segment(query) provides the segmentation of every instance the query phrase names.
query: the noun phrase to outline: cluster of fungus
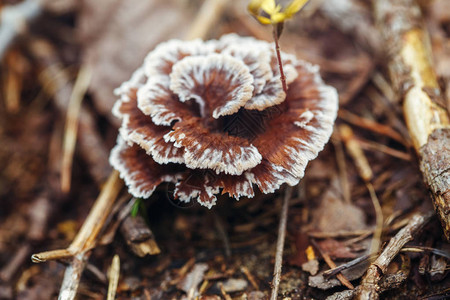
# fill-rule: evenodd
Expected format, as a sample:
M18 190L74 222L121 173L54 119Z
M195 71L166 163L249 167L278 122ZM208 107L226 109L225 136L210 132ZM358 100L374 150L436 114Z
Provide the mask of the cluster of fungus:
M149 197L158 185L164 182L175 183L173 195L178 200L188 202L196 198L199 203L210 208L217 202L216 194L227 194L235 199L254 196L256 187L263 193L272 193L284 183L295 186L303 176L308 161L315 158L330 137L337 112L338 97L335 89L324 84L318 72L318 67L297 59L294 55L281 53L287 87L287 93L283 89L277 59L271 44L251 38L229 34L217 40L204 41L198 40L189 41L171 40L161 44L148 54L143 65L116 92L120 97L113 109L113 113L122 120L117 143L111 153L110 162L124 180L133 196L143 198Z

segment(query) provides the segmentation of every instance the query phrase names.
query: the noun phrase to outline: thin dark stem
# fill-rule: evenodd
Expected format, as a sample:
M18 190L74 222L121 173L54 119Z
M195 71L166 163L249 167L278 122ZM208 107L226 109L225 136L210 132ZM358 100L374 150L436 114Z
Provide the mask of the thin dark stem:
M278 40L279 34L281 31L279 28L279 26L281 25L277 24L273 26L273 35L275 43L275 48L278 62L280 73L280 77L282 84L283 89L286 94L287 92L286 80L281 59L280 48Z
M272 290L270 300L276 300L278 297L278 292L280 283L281 275L282 268L283 254L286 232L286 227L288 215L289 203L292 193L292 187L288 186L285 191L280 217L280 221L278 231L278 237L277 241L276 250L274 270L274 275L272 283Z

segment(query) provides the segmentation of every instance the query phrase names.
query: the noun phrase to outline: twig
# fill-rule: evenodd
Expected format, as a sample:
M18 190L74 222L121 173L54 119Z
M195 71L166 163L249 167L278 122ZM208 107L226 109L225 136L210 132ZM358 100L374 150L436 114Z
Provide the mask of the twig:
M345 286L350 289L354 289L354 287L351 283L342 273L338 272L336 275L336 278ZM334 268L333 269L337 267L333 260L330 257L327 253L321 253L324 260L330 268Z
M373 186L371 182L373 177L373 173L371 168L364 153L355 138L352 129L346 125L342 125L339 127L339 131L349 153L352 157L354 161L360 176L364 181L369 192L375 212L376 218L376 225L373 236L371 246L370 253L378 253L381 243L381 237L383 230L383 215L380 203Z
M389 58L386 62L390 72L390 76L394 87L403 98L403 111L407 125L414 147L420 158L420 168L423 174L425 182L432 192L435 208L440 218L446 237L450 240L450 220L448 212L450 211L450 120L446 107L432 64L431 48L428 33L424 27L420 9L416 1L412 0L374 0L374 7L375 17L382 35L386 49L389 49Z
M72 262L66 269L64 278L59 295L59 299L64 300L71 300L75 298L80 279L88 258L90 254L90 250L95 247L101 230L104 226L107 219L113 207L118 194L124 184L119 178L118 172L114 171L106 183L97 199L86 220L75 238L71 244L67 249L49 251L32 255L32 262L42 262L51 259L72 258Z
M33 262L43 262L47 260L66 258L85 252L91 249L95 246L100 231L103 227L116 198L124 183L119 179L119 175L117 171L114 171L109 178L93 206L86 220L75 238L71 244L67 249L62 249L43 252L31 255Z
M333 260L331 258L328 254L323 252L319 245L313 240L311 242L312 244L318 251L324 260L331 269L336 269L337 267ZM343 285L352 290L354 289L354 287L348 279L339 271L338 273L337 271L336 277L341 283Z
M391 104L395 103L396 98L397 100L396 94L387 80L380 72L374 72L372 79L373 84L377 87L378 90L382 92L382 93L387 99ZM392 106L395 112L399 113L400 109L396 106Z
M393 237L378 258L371 264L358 289L355 299L359 300L372 299L379 299L378 290L378 284L390 263L400 251L406 243L410 241L414 238L414 234L421 229L423 225L429 221L433 215L433 212L429 212L425 214L417 214L412 217L408 224Z
M347 169L345 157L341 140L338 139L333 136L332 135L331 141L333 144L335 150L336 158L336 162L338 167L339 173L340 182L342 190L343 198L346 204L350 204L351 202L351 194L349 181L347 175Z
M406 248L406 247L401 250L401 252L414 252L419 253L426 252L430 252L436 255L444 257L450 260L450 252L448 251L437 249L429 247L419 246L411 246Z
M279 225L277 242L276 249L275 261L274 270L274 276L272 284L271 300L276 300L278 296L278 293L281 275L282 268L283 254L286 232L286 227L288 214L289 202L292 193L292 189L289 185L285 191L280 217L280 221Z
M381 245L381 238L383 230L383 216L382 209L374 188L371 182L367 182L366 184L367 188L369 191L373 206L375 211L376 219L376 226L374 232L370 250L370 253L374 254L379 252Z
M73 88L67 112L63 145L63 152L61 176L61 190L65 193L69 193L71 182L71 176L73 157L74 154L78 129L78 123L81 106L82 101L90 83L92 72L87 66L81 66L78 76Z
M221 281L218 285L223 297L224 297L225 300L232 300L232 299L227 293L224 287L222 282Z
M27 24L41 13L42 9L41 5L41 1L37 0L27 0L15 5L4 6L0 11L0 61L14 39L20 34L24 33L27 27Z
M242 274L243 272L244 274L250 282L252 286L255 290L259 290L259 287L254 276L253 276L249 270L246 266L241 266L240 270L241 270Z
M228 235L225 229L222 221L219 215L214 211L213 214L214 221L215 225L220 237L222 240L224 246L225 254L226 257L229 258L231 257L231 248L229 240Z
M185 39L189 40L197 38L206 38L207 35L210 29L213 28L220 18L225 7L228 2L227 0L206 0L202 6L194 21L185 37Z
M339 133L345 145L348 152L353 159L354 163L361 178L366 182L370 181L373 177L373 173L371 168L364 153L359 145L357 140L356 140L352 129L347 125L343 124L339 126Z
M368 229L366 230L362 230L348 231L344 230L333 232L309 232L307 233L310 237L318 239L322 239L333 238L333 239L340 238L358 237L362 235L368 234L372 234L373 230Z
M373 150L378 151L396 158L407 161L411 161L412 159L411 155L408 153L403 152L389 147L383 144L378 143L373 141L365 140L359 137L357 139L360 146L363 150Z
M118 255L116 254L113 258L110 269L109 274L109 283L108 287L107 300L114 300L115 298L116 293L118 285L120 273L120 260Z
M323 276L326 277L334 276L334 275L352 267L371 258L371 255L367 254L350 261L346 263L336 267L323 272Z
M47 93L53 96L54 103L60 114L65 116L69 107L69 102L73 89L69 76L63 68L56 51L50 43L42 40L31 40L28 45L31 53L36 60L42 71L38 79L41 81L43 87ZM108 161L109 152L96 129L96 124L94 115L86 107L82 106L79 116L78 141L78 145L82 156L88 165L88 170L98 185L102 184L108 177L111 170Z
M99 234L111 210L119 192L122 188L124 182L119 178L119 174L117 171L113 171L110 176L104 187L99 195L83 225L72 243L68 249L69 249L75 252L89 250L94 247Z
M72 261L70 265L66 268L58 299L59 300L70 300L75 299L76 293L78 288L82 273L86 264L89 254L85 253L81 253L75 256L74 256Z
M390 127L365 118L363 118L348 111L344 109L340 109L338 114L340 118L352 124L357 126L374 132L391 138L406 146L409 146L408 142L397 132Z
M10 51L6 54L4 62L5 66L3 69L5 70L5 77L3 91L3 95L5 100L5 104L7 112L13 113L17 113L20 108L20 98L22 90L24 73L26 73L26 62L24 57L17 51Z

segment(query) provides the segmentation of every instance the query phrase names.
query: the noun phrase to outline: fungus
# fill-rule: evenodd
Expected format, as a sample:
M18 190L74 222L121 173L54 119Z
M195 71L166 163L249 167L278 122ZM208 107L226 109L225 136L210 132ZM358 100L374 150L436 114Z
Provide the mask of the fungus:
M146 58L143 65L115 93L120 97L114 106L113 113L122 120L117 143L111 153L110 162L124 180L134 197L149 197L161 182L175 183L174 198L187 202L197 198L199 203L210 208L215 204L217 194L221 193L237 199L244 196L253 198L256 187L263 193L272 193L283 184L296 185L304 175L304 171L308 162L316 157L330 137L337 112L338 97L335 89L323 83L317 67L288 54L282 52L281 57L286 74L287 94L283 89L276 57L269 43L251 38L229 34L219 39L205 42L200 40L188 41L171 40L158 46Z

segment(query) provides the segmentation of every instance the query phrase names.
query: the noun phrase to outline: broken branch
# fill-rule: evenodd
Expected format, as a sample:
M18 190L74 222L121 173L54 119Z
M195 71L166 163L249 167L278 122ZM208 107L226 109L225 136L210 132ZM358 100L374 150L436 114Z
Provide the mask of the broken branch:
M414 147L420 158L420 166L425 182L431 191L436 211L440 218L446 238L450 240L450 121L432 64L431 48L428 34L422 23L421 11L415 0L379 0L374 2L375 17L382 35L389 57L387 61L392 83L403 99L403 111L408 129L412 139Z
M379 298L378 292L379 288L378 284L390 263L400 251L406 243L410 241L414 238L414 234L418 232L432 217L434 213L430 212L426 214L417 214L412 217L407 225L393 237L377 259L371 264L366 274L362 280L361 284L358 288L356 296L357 300L373 299L375 300Z

